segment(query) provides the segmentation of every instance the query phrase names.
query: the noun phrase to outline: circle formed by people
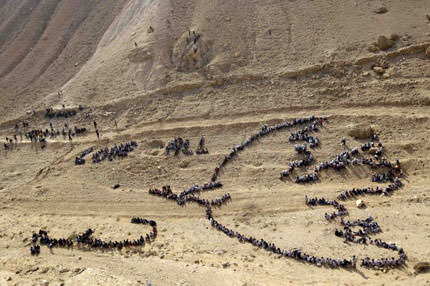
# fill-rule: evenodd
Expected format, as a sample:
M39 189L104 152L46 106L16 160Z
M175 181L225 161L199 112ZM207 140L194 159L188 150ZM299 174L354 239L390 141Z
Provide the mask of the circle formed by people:
M237 239L239 243L246 243L273 253L285 258L297 260L319 267L354 269L359 266L372 269L401 267L405 264L407 257L402 247L394 243L382 241L374 236L383 231L378 223L372 216L348 220L349 212L342 202L369 195L389 196L400 189L403 185L401 179L404 175L398 159L394 162L390 162L385 156L384 147L377 135L372 134L368 142L351 149L347 147L347 143L345 137L340 140L343 150L328 161L316 163L311 150L320 147L321 142L316 134L324 130L324 126L330 123L326 117L312 116L300 118L270 126L266 124L258 131L233 148L215 168L211 178L205 183L200 185L196 184L179 193L173 191L170 185L149 189L149 194L166 199L182 207L195 203L204 208L207 221L215 231L219 231L233 239ZM294 144L294 150L304 158L290 163L287 169L280 171L279 179L284 180L289 178L293 183L300 184L317 183L321 173L329 169L333 169L341 172L348 167L365 166L375 172L372 176L372 182L386 183L386 186L359 188L354 188L341 192L334 198L308 197L305 193L303 203L310 207L324 207L332 209L324 214L324 219L339 224L332 235L346 243L354 243L387 249L397 253L391 257L382 258L365 256L366 257L328 257L306 252L305 247L301 249L280 246L263 238L241 233L225 226L213 214L212 209L225 207L234 197L227 193L213 200L202 199L200 193L211 191L218 191L224 187L221 180L225 166L233 163L242 151L258 143L260 139L271 134L289 130L295 127L302 128L297 131L290 133L288 140ZM63 239L51 238L45 229L33 234L31 250L32 256L40 253L40 244L50 247L78 248L87 247L94 249L119 249L130 247L142 247L147 243L153 242L157 236L157 223L153 220L135 217L130 221L135 224L149 224L153 231L134 240L114 241L105 241L92 237L94 230L89 229L74 237ZM189 143L184 146L182 138L176 138L166 146L166 156L170 150L175 150L176 156L183 147L184 154L189 155L193 154L188 149ZM314 164L313 172L299 176L295 175L295 170L310 166ZM203 136L199 144L199 149L204 151L196 154L205 154L209 152L204 145Z

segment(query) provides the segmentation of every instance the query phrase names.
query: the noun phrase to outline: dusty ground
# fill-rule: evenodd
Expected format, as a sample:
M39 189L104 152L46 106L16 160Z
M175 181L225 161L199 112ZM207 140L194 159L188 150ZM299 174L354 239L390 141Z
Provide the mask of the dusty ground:
M341 5L332 1L278 1L260 2L202 1L98 1L79 10L71 1L40 1L29 15L21 13L31 8L32 2L0 1L0 25L1 90L0 139L13 134L15 123L27 120L31 127L49 128L49 122L43 115L45 107L84 104L86 108L72 119L51 121L57 129L65 124L89 127L91 134L75 138L73 145L61 139L48 140L48 149L42 150L25 141L9 152L2 150L0 156L0 285L40 285L45 278L52 285L143 285L149 281L156 285L430 285L430 273L415 274L413 267L418 262L429 261L430 221L430 79L430 61L424 54L430 40L426 1L386 1L387 13L378 15L373 11L384 4L379 1L346 1ZM400 158L406 173L405 186L391 197L364 197L367 209L357 209L353 200L346 203L352 219L374 216L384 232L376 237L401 244L409 256L405 268L384 272L360 268L355 272L319 268L284 259L229 238L211 228L205 217L205 209L194 205L183 207L148 194L148 188L169 184L178 192L194 184L208 181L213 169L229 150L266 123L272 124L311 114L328 117L329 122L319 135L323 146L314 152L317 162L328 159L341 150L340 139L345 136L350 147L363 143L346 135L353 126L373 126L384 144L390 159ZM351 168L341 173L327 171L317 184L303 186L278 180L279 174L295 156L286 131L264 139L241 154L223 173L223 189L203 195L213 199L229 191L233 201L214 212L218 220L238 231L269 239L286 248L298 247L310 253L332 256L392 256L390 252L366 246L346 245L332 234L338 224L330 224L322 217L328 208L309 209L302 203L305 195L332 198L346 188L371 186L369 168ZM160 233L154 244L137 251L100 252L43 248L39 257L31 257L27 245L32 232L44 227L54 236L66 236L90 227L96 229L96 235L106 239L132 238L149 230L128 223L132 216L157 219ZM134 139L140 145L126 160L74 166L74 157L89 146L101 147ZM210 155L169 157L163 155L162 145L175 136L189 138L194 149L201 134L205 135ZM189 70L190 60L183 45L189 27L200 32L204 43L196 70ZM389 37L394 32L401 37L387 52L369 52L368 47L381 34ZM40 28L37 39L28 37L41 18L38 12L47 11L49 5L54 12ZM57 39L62 33L78 45L68 44L63 52L55 54ZM92 128L92 119L97 119L103 139L98 142ZM378 75L371 67L387 65L384 75ZM17 49L25 42L30 47L37 42L31 52ZM88 51L78 55L79 43L84 43ZM77 13L64 14L68 4ZM80 26L86 20L93 30ZM118 190L111 189L116 182L122 185ZM45 44L43 35L52 42L52 46ZM78 17L81 24L74 23L70 17ZM150 24L155 28L153 33L146 32ZM82 57L77 67L75 56Z

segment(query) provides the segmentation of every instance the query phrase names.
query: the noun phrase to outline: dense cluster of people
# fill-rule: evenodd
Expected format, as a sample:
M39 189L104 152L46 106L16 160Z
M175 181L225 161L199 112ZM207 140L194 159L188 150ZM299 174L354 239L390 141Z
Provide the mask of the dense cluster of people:
M372 182L389 182L393 181L394 177L394 173L390 170L386 171L388 172L382 173L377 173L373 175L372 176Z
M75 116L77 113L78 112L74 109L67 110L63 108L63 110L55 110L52 108L47 108L45 112L45 117L49 119L62 118L67 118Z
M173 139L166 145L165 150L165 156L169 155L171 151L174 151L175 156L179 155L182 150L182 153L189 156L193 155L193 153L190 149L190 143L189 139L185 139L185 140L181 137L176 137ZM208 154L209 152L206 146L205 145L205 140L204 136L201 136L195 153L198 155Z
M167 145L165 149L165 155L169 155L170 151L174 150L174 155L177 156L181 151L186 155L192 155L193 153L190 149L190 143L189 139L185 139L185 140L181 137L176 137L170 141Z
M86 160L85 161L85 156L93 152L94 148L92 147L89 148L83 151L80 155L75 158L75 165L81 165L85 164Z
M112 162L115 159L121 159L127 157L129 152L132 152L137 145L138 144L134 141L129 141L131 142L121 143L119 146L115 144L114 146L110 148L106 147L103 149L98 150L97 152L93 154L92 158L92 162L95 163L99 163L107 159Z
M98 238L91 238L95 230L89 229L73 238L53 238L48 235L47 231L41 230L37 233L33 233L31 242L30 253L37 256L40 252L40 245L45 245L50 249L55 247L68 248L73 248L75 245L79 248L87 247L91 249L112 250L116 249L121 250L124 248L144 246L146 243L150 243L154 241L157 235L157 226L156 221L135 217L130 222L134 224L138 224L149 225L153 229L146 236L142 235L138 238L133 240L126 239L122 241L104 241Z

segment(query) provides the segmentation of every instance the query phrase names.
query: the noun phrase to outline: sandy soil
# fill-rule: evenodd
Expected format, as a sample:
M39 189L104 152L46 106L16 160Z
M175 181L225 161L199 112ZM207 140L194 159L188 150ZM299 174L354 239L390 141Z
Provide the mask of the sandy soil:
M49 120L44 117L44 108L84 105L85 109L72 118L51 120L56 129L68 124L88 127L90 134L74 138L73 145L62 138L49 139L45 151L27 141L19 142L15 150L0 152L0 285L41 285L45 279L52 285L173 285L430 285L430 273L414 273L415 263L429 261L430 221L430 79L430 59L424 55L430 41L427 1L347 1L343 3L306 1L237 1L154 1L84 1L81 6L72 1L47 1L0 1L0 95L0 138L13 135L15 124L27 120L32 128L49 128ZM352 219L373 216L384 231L376 236L403 246L408 256L406 266L400 269L351 271L320 268L285 259L229 238L213 229L205 218L205 209L193 204L183 207L148 194L148 188L170 184L174 190L181 191L193 184L207 182L216 166L231 149L266 123L272 124L311 114L328 117L329 121L318 135L323 145L314 151L317 162L324 161L341 151L340 139L345 136L350 147L364 143L347 135L350 129L372 126L384 144L389 160L399 158L405 171L404 187L390 197L364 197L367 208L357 209L354 201L345 202ZM279 181L279 174L296 156L287 131L270 136L243 152L224 172L221 179L224 188L201 196L211 199L230 192L233 201L213 212L217 219L235 230L271 240L285 248L297 247L311 253L331 256L386 257L393 253L369 246L345 244L332 234L338 225L327 222L323 216L330 208L307 208L303 196L324 196L332 200L343 190L353 187L375 186L369 181L372 173L367 167L349 168L341 173L326 171L317 184L305 185ZM128 223L133 215L158 220L159 235L154 243L141 249L107 252L55 249L51 252L43 246L39 257L30 256L28 245L32 232L44 228L54 236L67 236L90 227L103 239L130 239L149 229ZM102 147L134 139L140 146L124 160L74 166L74 157L90 146ZM188 137L194 150L202 133L205 137L210 154L201 156L164 157L163 146L175 136ZM195 70L192 57L184 44L189 28L202 34L202 42ZM381 34L390 37L394 32L400 37L388 51L369 52L368 48ZM101 129L101 141L97 140L92 124L94 118ZM373 11L382 6L388 7L386 13L378 14ZM373 71L375 65L383 68L383 75ZM59 37L68 43L60 48ZM155 30L148 34L150 24ZM120 189L111 188L119 182Z

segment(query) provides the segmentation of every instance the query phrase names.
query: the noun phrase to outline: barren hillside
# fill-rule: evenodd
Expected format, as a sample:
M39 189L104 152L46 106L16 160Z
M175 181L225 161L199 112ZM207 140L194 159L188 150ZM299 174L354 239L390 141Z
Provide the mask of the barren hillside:
M429 261L430 184L430 6L427 0L405 1L243 1L61 0L0 0L0 137L3 146L6 136L13 141L0 153L0 285L42 285L45 279L52 285L163 285L430 285L429 270L417 271L415 265ZM342 269L316 266L283 257L231 238L213 228L205 216L205 207L191 202L182 207L174 201L149 195L148 190L168 185L178 194L193 185L207 183L218 164L238 145L267 124L272 125L311 115L328 118L315 134L322 144L311 151L315 158L311 165L299 168L285 181L278 176L294 160L302 159L293 146L304 142L289 142L290 135L304 127L298 126L266 136L242 152L221 173L222 188L199 195L209 201L230 193L231 201L212 209L214 217L229 228L259 238L264 238L288 249L300 249L314 255L337 257L391 257L393 253L369 244L345 243L333 234L339 227L339 217L331 222L323 218L331 207L308 207L304 196L334 200L346 189L385 186L390 182L371 182L376 170L362 165L320 172L317 183L295 184L294 176L313 172L314 168L343 151L341 139L345 137L349 151L368 142L370 137L356 138L354 131L373 130L383 145L385 158L392 162L401 161L403 187L390 195L362 196L366 208L357 208L355 198L342 202L350 213L344 219L352 220L373 217L383 231L371 236L403 247L408 258L403 267ZM150 231L149 227L130 224L132 216L157 220L158 235L153 243L120 251L106 251L41 247L40 256L29 255L32 233L44 229L54 237L66 237L94 228L94 236L106 240L133 239ZM132 140L139 145L124 158L92 163L91 156L98 150ZM194 155L164 155L168 141L178 136L189 140ZM34 129L52 129L60 134L46 137L46 144L18 136ZM76 157L89 147L95 147L84 165L75 165ZM88 132L69 139L61 130L84 127ZM201 134L205 136L209 154L195 155ZM77 111L76 115L48 118L45 108L53 108L53 112ZM360 156L372 155L360 149ZM94 130L100 131L99 141Z

